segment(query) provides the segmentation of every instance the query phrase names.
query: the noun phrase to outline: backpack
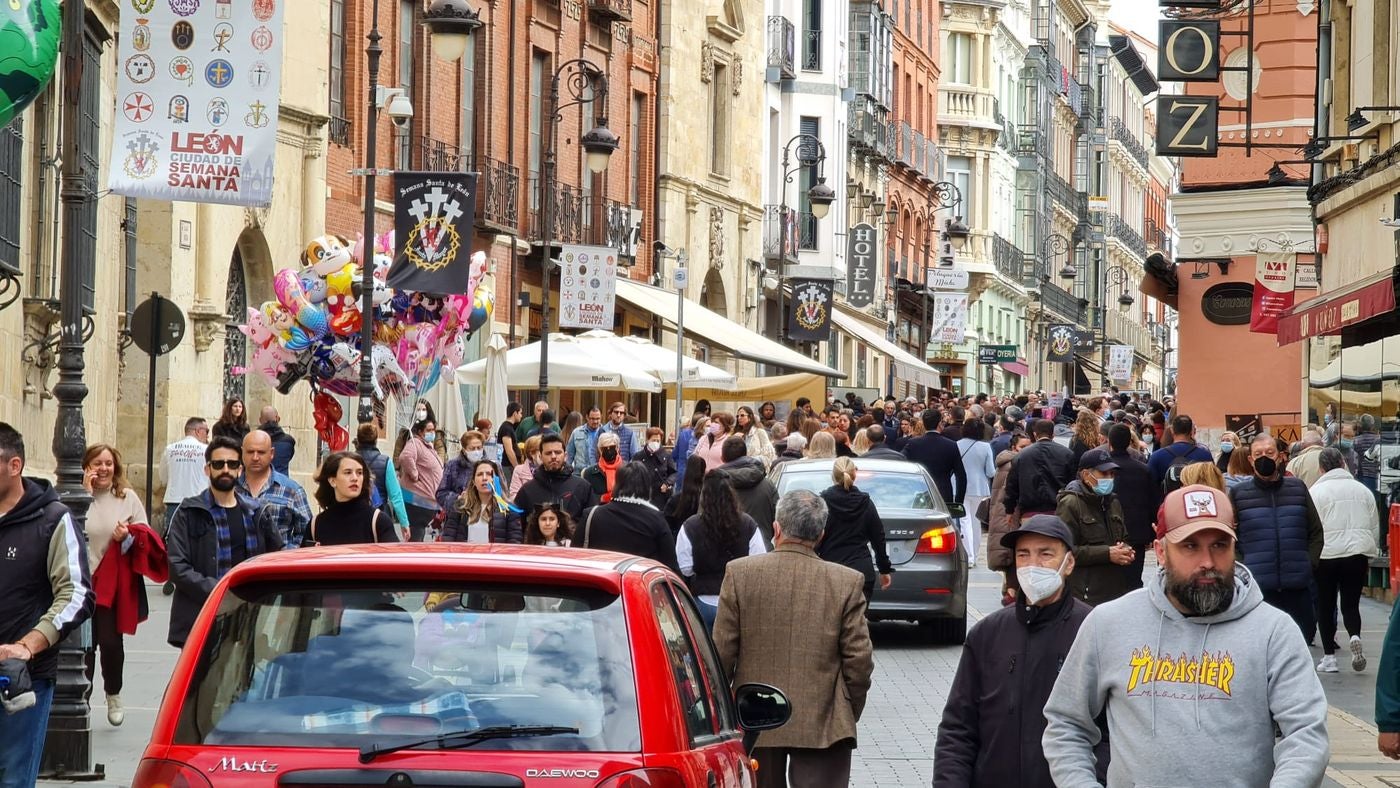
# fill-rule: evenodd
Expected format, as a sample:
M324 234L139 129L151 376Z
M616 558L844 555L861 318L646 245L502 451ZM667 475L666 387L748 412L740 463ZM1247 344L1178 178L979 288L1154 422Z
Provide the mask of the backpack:
M1181 474L1185 467L1199 461L1191 458L1190 455L1196 447L1192 444L1185 454L1178 454L1169 446L1165 449L1173 455L1173 459L1164 476L1162 484L1163 493L1168 494L1182 487Z
M385 478L389 461L388 457L376 449L360 452L366 461L373 476L373 483L371 487L371 505L380 510L386 515L392 517L392 513L387 498L387 483Z

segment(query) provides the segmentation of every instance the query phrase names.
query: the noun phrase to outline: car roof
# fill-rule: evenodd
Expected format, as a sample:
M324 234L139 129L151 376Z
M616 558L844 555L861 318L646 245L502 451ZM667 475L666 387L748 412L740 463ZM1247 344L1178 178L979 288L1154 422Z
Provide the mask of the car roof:
M858 470L919 474L923 467L912 461L877 458L851 457ZM810 459L796 459L784 462L777 469L779 473L791 471L830 471L835 461L833 458L812 458Z
M291 576L301 579L413 578L448 574L479 575L488 570L503 580L528 580L532 578L572 582L620 589L622 574L635 567L643 570L661 565L653 561L626 554L595 550L503 544L424 543L346 545L330 547L307 547L265 554L240 564L230 572L230 583L246 583Z

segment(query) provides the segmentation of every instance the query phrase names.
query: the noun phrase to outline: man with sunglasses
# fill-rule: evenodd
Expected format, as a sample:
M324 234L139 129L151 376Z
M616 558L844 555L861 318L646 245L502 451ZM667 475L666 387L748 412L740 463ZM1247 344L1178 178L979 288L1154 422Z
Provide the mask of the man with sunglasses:
M261 554L283 549L283 541L272 518L259 515L260 504L237 489L242 467L242 450L237 442L226 437L215 437L205 451L205 471L209 479L209 489L182 501L169 525L167 548L171 578L176 586L171 609L168 642L178 648L182 647L201 608L219 579L238 563Z

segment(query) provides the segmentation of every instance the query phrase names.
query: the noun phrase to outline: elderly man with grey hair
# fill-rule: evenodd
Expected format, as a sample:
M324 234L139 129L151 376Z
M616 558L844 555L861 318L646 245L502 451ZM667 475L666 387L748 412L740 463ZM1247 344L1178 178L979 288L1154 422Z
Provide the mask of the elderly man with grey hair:
M722 664L736 686L757 681L781 688L789 698L794 714L786 726L760 734L754 754L759 763L758 788L847 786L850 781L851 759L856 743L856 727L865 703L873 670L872 647L865 618L864 579L860 572L819 559L814 549L825 531L827 504L815 493L799 489L782 497L777 505L773 552L730 561L723 581L713 634Z
M790 433L786 438L782 449L773 463L772 467L776 467L786 461L804 458L804 452L808 444L807 438L800 432Z
M1322 471L1319 466L1319 456L1325 442L1322 433L1312 430L1306 430L1299 441L1299 450L1292 457L1288 463L1287 468L1288 473L1300 479L1310 488L1322 476Z

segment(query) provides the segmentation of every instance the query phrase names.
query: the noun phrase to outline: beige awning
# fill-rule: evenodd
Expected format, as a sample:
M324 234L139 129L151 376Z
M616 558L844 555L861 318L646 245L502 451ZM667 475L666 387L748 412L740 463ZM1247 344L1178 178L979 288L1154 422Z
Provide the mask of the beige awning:
M707 399L714 403L739 403L751 405L755 402L767 400L778 401L792 401L805 396L813 402L824 402L828 383L824 376L807 373L792 374L764 377L741 377L737 379L736 386L733 390L699 387L685 385L684 398L691 403L699 399ZM674 396L674 385L667 385L666 390Z
M917 385L933 388L939 387L941 379L937 371L904 349L889 341L876 329L838 306L832 314L835 327L889 359L894 368L895 377Z
M843 380L847 377L846 373L838 371L740 325L691 300L685 299L684 328L686 333L723 348L736 356L800 372L805 372ZM677 298L676 293L620 277L616 283L616 296L634 306L674 325L678 320Z

